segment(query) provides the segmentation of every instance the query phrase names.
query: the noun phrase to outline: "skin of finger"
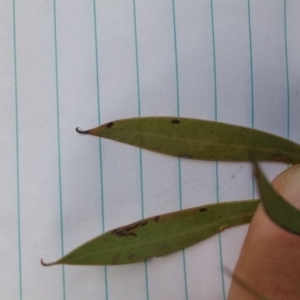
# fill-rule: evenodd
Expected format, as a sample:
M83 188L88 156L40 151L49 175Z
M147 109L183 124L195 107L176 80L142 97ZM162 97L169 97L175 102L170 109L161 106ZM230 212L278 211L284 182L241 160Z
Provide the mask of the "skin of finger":
M260 204L251 223L237 263L234 272L238 276L247 284L258 292L272 300L292 300L300 299L300 286L299 282L300 274L300 237L286 231L275 224L266 214L262 206ZM275 178L272 183L274 187L280 194L299 208L300 204L300 194L294 186L300 185L300 166L296 165L285 171ZM249 293L238 284L233 281L228 294L228 300L256 300L257 298Z

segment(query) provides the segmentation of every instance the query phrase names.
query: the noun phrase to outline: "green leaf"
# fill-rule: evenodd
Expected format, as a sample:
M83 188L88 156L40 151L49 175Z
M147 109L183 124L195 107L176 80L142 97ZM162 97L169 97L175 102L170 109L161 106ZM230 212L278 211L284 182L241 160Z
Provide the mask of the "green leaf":
M207 160L234 161L250 161L248 153L252 153L258 161L274 161L295 164L300 162L300 145L278 136L258 130L219 122L185 118L163 117L145 117L139 118L125 119L107 123L91 130L83 131L76 129L79 133L89 134L114 140L158 152L179 157Z
M108 265L125 264L143 261L150 257L166 255L185 248L212 236L227 228L243 224L250 222L258 204L259 200L249 200L245 201L240 201L212 204L151 217L107 232L84 244L54 263L47 264L42 261L43 265L67 264L84 265Z
M290 232L300 235L300 211L296 208L290 204L276 192L272 186L268 181L264 175L256 162L254 162L255 173L257 180L262 202L267 213L273 221L283 228Z

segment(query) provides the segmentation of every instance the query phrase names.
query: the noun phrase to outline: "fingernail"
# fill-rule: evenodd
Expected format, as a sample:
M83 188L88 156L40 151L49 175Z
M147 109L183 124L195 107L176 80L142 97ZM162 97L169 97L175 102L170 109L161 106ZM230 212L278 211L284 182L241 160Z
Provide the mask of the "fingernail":
M287 201L299 209L300 209L300 163L299 165L295 165L289 168L276 177L273 181L273 185L280 195L284 197Z

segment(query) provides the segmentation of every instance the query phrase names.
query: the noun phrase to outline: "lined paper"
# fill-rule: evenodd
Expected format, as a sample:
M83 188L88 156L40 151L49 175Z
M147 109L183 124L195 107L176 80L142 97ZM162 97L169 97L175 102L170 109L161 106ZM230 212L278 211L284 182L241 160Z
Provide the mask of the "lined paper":
M182 251L163 257L150 259L143 263L120 266L96 267L58 266L46 268L39 265L42 257L46 262L55 260L84 242L110 229L150 216L204 204L258 197L249 164L194 161L165 156L114 142L76 134L75 128L88 129L102 123L122 118L145 116L182 116L227 122L260 129L300 142L299 131L300 42L298 38L300 26L299 16L300 4L298 0L199 0L127 0L123 1L111 0L50 0L32 1L2 0L0 4L0 123L1 127L0 160L1 207L0 212L1 294L4 299L97 299L104 300L124 299L149 300L226 299L231 280L221 272L223 265L233 270L247 230L247 225L225 231L221 234ZM270 179L284 169L286 165L266 163L262 166Z

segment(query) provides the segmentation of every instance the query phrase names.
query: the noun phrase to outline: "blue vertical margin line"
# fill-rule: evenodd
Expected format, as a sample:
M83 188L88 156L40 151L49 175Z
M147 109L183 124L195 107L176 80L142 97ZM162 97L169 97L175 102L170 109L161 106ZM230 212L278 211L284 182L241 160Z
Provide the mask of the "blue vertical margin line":
M17 192L17 208L18 230L18 260L19 282L19 299L23 299L22 288L22 259L21 238L21 225L20 202L20 181L19 158L19 132L18 130L19 126L18 121L19 117L18 106L18 88L17 65L17 57L16 34L16 13L15 0L13 0L13 29L14 63L14 73L15 89L14 93L15 97L15 113L16 139L16 170Z
M249 48L250 54L249 52L250 58L249 56L250 62L250 74L251 96L251 127L254 128L254 91L253 72L253 60L252 41L252 34L251 15L251 9L250 0L247 0L248 19L248 26L249 44Z
M250 90L251 96L250 94L251 102L251 126L253 129L255 124L254 119L254 90L253 71L253 60L252 41L252 35L251 16L251 11L250 0L247 0L248 20L248 26L249 46L249 53L250 73ZM252 197L254 200L255 196L255 180L253 176L252 177Z
M180 109L179 88L179 82L178 61L177 41L176 20L175 0L172 0L173 25L174 43L175 68L176 76L176 90L177 112L177 117L181 116L180 115ZM183 207L182 202L182 188L181 183L182 185L181 172L181 160L182 159L178 158L178 172L179 176L178 180L179 186L179 195L180 209L181 211ZM183 264L184 281L185 293L185 298L188 299L188 294L187 277L186 264L185 253L185 249L182 250Z
M289 70L288 51L287 30L287 7L286 0L284 0L284 24L285 50L285 56L286 72L286 76L287 94L287 138L290 139L290 94L289 75Z
M212 41L213 59L214 81L214 92L215 114L215 121L219 120L218 119L218 106L217 84L217 80L216 59L216 53L215 38L214 17L214 13L213 0L210 0L211 8L211 15L212 37ZM225 300L226 298L225 287L224 278L223 267L222 246L221 234L220 233L218 234L219 244L220 261L221 269L221 277L222 283L223 299ZM218 203L219 201L219 185L218 166L218 162L215 163L216 167L216 199Z
M96 86L97 92L96 90L97 100L98 123L99 125L101 124L100 103L100 88L99 67L98 46L98 42L97 19L97 11L96 0L93 0L93 7L94 15L93 14L94 21L94 35L95 57L96 65L95 63L96 69ZM105 219L104 196L104 192L103 171L102 148L102 140L103 139L99 138L99 159L100 185L101 195L100 193L101 201L101 205L102 231L104 234L105 230ZM107 300L109 299L108 294L108 283L107 266L103 266L104 271L105 299Z
M136 4L135 0L133 0L133 13L134 27L135 47L136 69L136 79L137 89L138 111L138 116L141 117L141 109L140 90L139 69L138 48L138 42L137 27L136 8ZM140 189L141 205L142 219L146 218L145 217L144 208L144 198L143 185L144 187L143 180L143 165L142 150L140 147L139 151L140 181ZM146 294L146 299L149 300L149 296L148 271L147 261L144 262L145 272Z
M61 244L61 253L63 257L64 255L64 247L63 218L62 195L62 189L61 158L60 135L60 127L59 104L59 95L58 72L58 64L57 41L57 31L56 8L56 0L53 0L53 5L54 37L54 41L55 63L55 76L56 98L57 121L57 135L58 149L57 147L58 155L58 169L59 191L59 196L60 218L60 222ZM62 277L63 299L65 300L66 299L65 276L65 268L63 264L62 266Z

